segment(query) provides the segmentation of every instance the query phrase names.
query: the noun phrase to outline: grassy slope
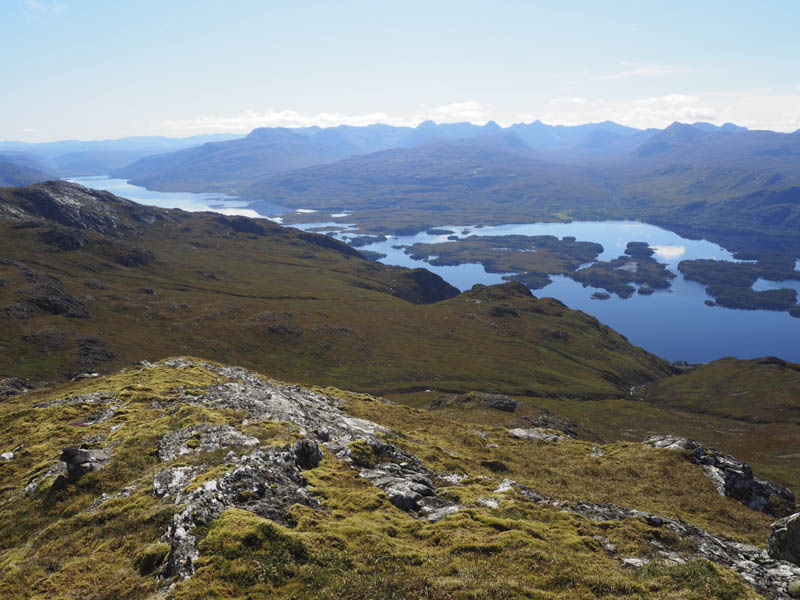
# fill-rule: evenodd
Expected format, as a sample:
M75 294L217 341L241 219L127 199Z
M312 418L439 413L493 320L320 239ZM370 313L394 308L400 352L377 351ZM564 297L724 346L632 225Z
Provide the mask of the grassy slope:
M387 404L373 397L328 388L323 391L344 399L347 412L392 427L391 442L420 456L431 469L469 474L461 485L439 490L469 508L434 524L418 521L392 506L384 494L357 476L357 470L326 453L319 468L304 472L323 509L293 508L294 529L283 528L245 511L232 510L203 530L198 574L173 588L175 598L563 598L757 598L726 569L701 562L630 570L605 551L595 536L607 537L623 556L650 555L654 542L680 551L682 541L638 519L619 523L595 523L508 495L495 510L477 505L477 498L491 496L500 478L508 477L566 500L609 501L689 520L715 533L763 544L771 518L718 495L699 467L690 466L678 452L652 450L630 442L605 445L606 456L590 456L594 443L568 440L557 444L514 440L499 426L472 419L480 415L438 413ZM166 432L200 422L233 424L266 446L284 444L298 437L288 424L245 424L240 414L173 403L182 393L196 394L220 380L217 375L198 366L178 371L159 366L32 392L0 403L0 438L18 457L0 465L0 594L5 598L68 599L155 598L160 585L151 572L165 556L159 541L177 507L152 496L152 478L164 465L156 457L156 443ZM56 462L61 448L100 433L115 443L113 462L106 469L89 474L63 491L48 491L48 478L31 497L21 494L21 488ZM98 412L98 406L82 404L36 408L36 404L93 392L110 393L123 400L122 408L109 422L86 426L80 424ZM184 456L165 465L223 465L225 451ZM90 507L101 493L112 494L132 484L132 494ZM498 476L480 463L501 460L509 470Z
M583 313L568 310L556 301L531 299L510 284L496 292L475 291L432 305L416 305L389 294L409 288L406 269L388 267L307 242L298 232L261 221L268 228L266 236L235 234L211 215L171 212L178 222L144 227L118 240L88 233L89 245L77 251L59 252L41 243L38 236L49 227L13 229L10 222L0 222L0 254L61 279L67 292L86 302L91 319L74 319L38 312L28 321L6 319L0 334L0 375L50 379L82 368L76 361L77 338L89 336L99 337L117 358L101 364L100 369L114 368L137 360L186 353L252 366L297 381L326 383L365 391L398 392L433 387L444 390L488 389L507 392L590 397L616 396L630 384L652 380L668 373L667 365ZM23 299L30 285L15 268L0 265L0 276L9 282L0 288L0 307ZM120 266L110 259L121 249L133 247L149 249L157 256L153 264L131 268ZM492 317L489 310L498 303L514 307L519 316ZM86 280L98 280L105 289L87 289ZM61 342L42 342L62 336Z
M328 213L351 211L345 222L358 224L364 232L394 231L410 227L426 228L447 225L485 225L547 221L633 219L661 225L690 237L702 236L730 248L800 255L796 233L800 217L797 202L799 177L785 176L768 169L728 168L685 165L637 166L635 161L609 168L591 170L543 163L498 152L432 147L384 152L275 175L251 187L247 194L297 208L315 208ZM287 215L287 222L311 219L306 215Z
M745 460L752 466L757 477L778 481L790 487L800 496L800 367L775 359L738 360L727 358L703 365L685 374L662 379L635 389L635 394L626 398L587 402L568 399L520 398L527 403L559 412L585 423L598 435L609 440L639 441L652 434L669 432L694 438ZM406 394L392 398L416 406L428 406L435 397L430 394ZM514 421L495 411L484 411L473 418L515 425Z
M90 243L81 251L57 252L39 241L39 234L49 228L13 229L9 222L0 222L0 256L10 257L63 280L67 292L87 302L92 319L72 319L38 312L28 322L4 318L0 333L0 378L12 375L50 381L87 367L77 364L78 337L95 336L117 355L97 368L107 371L141 359L153 360L170 355L189 354L237 363L293 381L326 384L385 395L416 406L427 406L435 392L487 391L533 398L533 402L584 421L607 440L639 440L651 433L687 434L751 462L759 476L774 479L800 490L800 469L792 458L799 451L796 428L781 422L758 424L731 419L728 411L715 417L687 411L685 404L647 404L627 400L628 387L668 375L667 366L585 314L568 310L555 300L526 298L515 286L480 288L447 301L429 305L413 305L386 292L408 288L403 269L389 268L308 243L297 232L260 221L267 230L265 237L236 234L207 215L170 211L176 224L159 223L119 239L87 234ZM773 367L755 365L741 377L762 382L777 393L757 398L766 413L795 392L789 380L776 380L767 372ZM0 307L18 299L30 284L15 270L0 264ZM153 265L131 268L119 266L109 259L121 247L151 248L157 259ZM687 376L702 380L705 368L692 375L667 379L653 387L673 396ZM728 397L717 397L714 379L703 401L726 404ZM91 279L101 282L106 289L89 289L83 283ZM608 398L600 402L576 402L569 398ZM496 312L504 305L518 314Z

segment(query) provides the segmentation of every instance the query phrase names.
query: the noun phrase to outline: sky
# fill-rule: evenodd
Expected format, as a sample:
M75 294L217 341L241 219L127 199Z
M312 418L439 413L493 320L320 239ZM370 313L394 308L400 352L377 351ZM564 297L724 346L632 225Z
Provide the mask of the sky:
M442 122L494 120L502 125L537 120L568 125L609 120L636 127L663 127L674 121L732 122L752 128L791 132L800 128L800 3L795 0L589 1L565 0L424 1L319 1L273 2L249 0L0 0L0 140L104 139L135 135L187 136L205 133L246 133L258 126L363 125L377 122L413 126L426 119Z

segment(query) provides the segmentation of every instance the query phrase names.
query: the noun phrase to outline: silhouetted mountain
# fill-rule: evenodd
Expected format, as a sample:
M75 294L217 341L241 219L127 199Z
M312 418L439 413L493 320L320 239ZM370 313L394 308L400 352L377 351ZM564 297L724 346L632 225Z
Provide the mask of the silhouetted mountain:
M800 175L800 137L794 135L769 131L749 130L730 124L726 124L718 128L705 124L693 125L674 123L662 131L656 134L635 150L634 155L639 159L645 159L644 164L648 167L673 163L700 166L715 166L748 169L770 169L791 175Z
M556 199L580 204L607 193L591 174L581 169L564 165L553 165L533 158L533 151L512 132L503 129L501 133L444 142L431 142L412 148L394 149L367 155L359 155L327 165L319 165L275 175L257 183L243 192L253 198L270 198L277 203L295 207L366 210L429 210L439 212L474 208L485 211L494 209L519 210L535 205L549 204Z
M37 183L52 178L52 173L48 172L45 166L32 157L24 154L0 154L0 186L22 186Z
M90 141L66 140L53 142L35 143L6 141L0 143L0 152L26 153L34 158L55 174L63 176L102 175L123 167L140 158L159 153L170 152L199 145L211 141L218 141L238 137L230 134L213 134L181 138L172 138L152 136L141 136L107 140Z
M345 147L316 142L314 136L302 135L285 128L259 128L254 130L245 138L223 142L210 143L168 154L146 157L113 174L131 180L134 184L161 190L210 190L225 191L244 186L271 174L312 165L334 161L352 154Z

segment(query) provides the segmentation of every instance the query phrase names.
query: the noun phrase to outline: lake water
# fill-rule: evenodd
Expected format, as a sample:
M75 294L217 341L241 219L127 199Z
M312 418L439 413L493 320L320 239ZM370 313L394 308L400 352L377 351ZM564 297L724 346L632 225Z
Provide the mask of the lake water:
M188 211L212 211L231 216L238 215L257 217L262 216L254 210L245 207L249 201L218 193L164 192L152 191L142 187L129 184L126 180L104 176L71 177L66 180L90 188L108 191L119 196L142 204L167 208L178 208ZM278 214L287 210L277 204L270 210L271 214Z
M701 284L685 280L676 268L681 260L702 258L732 260L732 254L716 244L703 240L690 240L658 227L637 222L616 221L610 222L535 223L482 227L440 225L436 228L453 230L460 238L470 235L535 235L574 236L577 240L598 242L605 248L598 260L610 260L623 254L629 241L647 241L656 251L655 257L677 275L670 290L659 290L648 296L636 295L624 300L614 295L608 300L592 300L591 295L600 289L586 287L564 276L551 276L553 283L532 293L540 297L555 297L571 308L584 311L623 334L632 342L670 361L705 362L726 356L751 358L770 355L800 363L800 320L781 312L737 310L706 306L704 302L710 299ZM103 177L83 177L69 180L93 188L102 189L144 204L188 210L212 210L226 214L254 216L254 211L243 207L247 202L219 194L165 193L150 191L118 179ZM438 267L414 260L394 246L448 241L446 235L421 234L397 237L359 248L387 254L382 263L411 267L426 267L463 291L476 283L492 284L503 282L502 274L488 274L480 264ZM302 230L328 226L343 228L334 234L340 238L348 236L347 225L340 222L303 223ZM759 279L754 289L790 287L800 290L800 281L780 284ZM287 209L276 205L269 215L277 222Z

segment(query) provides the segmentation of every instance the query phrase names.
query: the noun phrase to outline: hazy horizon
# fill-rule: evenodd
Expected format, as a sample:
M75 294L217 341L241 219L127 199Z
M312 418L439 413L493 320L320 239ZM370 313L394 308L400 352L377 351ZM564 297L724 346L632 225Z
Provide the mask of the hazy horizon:
M800 47L794 29L795 2L783 0L757 6L747 2L615 2L612 6L587 2L507 2L491 10L480 2L409 2L377 9L373 3L350 1L333 6L313 1L300 6L270 5L251 0L222 5L209 1L97 3L80 0L9 0L0 7L0 47L9 58L0 68L6 92L0 100L0 139L32 142L71 139L104 139L156 135L179 137L211 133L244 134L258 126L363 125L379 122L413 126L424 120L513 123L535 121L569 125L610 120L636 128L664 127L673 122L732 122L749 128L791 132L800 128Z
M163 136L158 134L144 135L134 135L106 138L63 138L48 140L27 141L16 139L0 139L0 143L6 143L43 144L65 142L102 142L151 137L163 137L175 139L186 139L194 137L213 136L229 136L233 139L247 136L253 129L242 132L227 131L223 132L199 132L186 135ZM539 120L543 125L553 127L569 127L601 124L607 122L644 131L642 128L608 119L601 121L569 124L547 123L537 119L533 121L504 124L497 123L504 129L519 124L528 125ZM498 123L493 118L485 121L433 121L437 125L452 125L464 123L469 123L481 127L493 122ZM357 127L366 127L374 125L387 125L400 127L405 126L414 129L430 118L406 125L397 125L383 122L365 123ZM291 126L275 125L266 125L255 127L300 129L315 126L313 125ZM701 123L710 123L719 127L727 124L740 125L736 123L730 122L694 121L683 124L694 125ZM336 125L324 125L320 128L333 128L341 126L350 126L347 122ZM793 131L782 133L795 133Z

